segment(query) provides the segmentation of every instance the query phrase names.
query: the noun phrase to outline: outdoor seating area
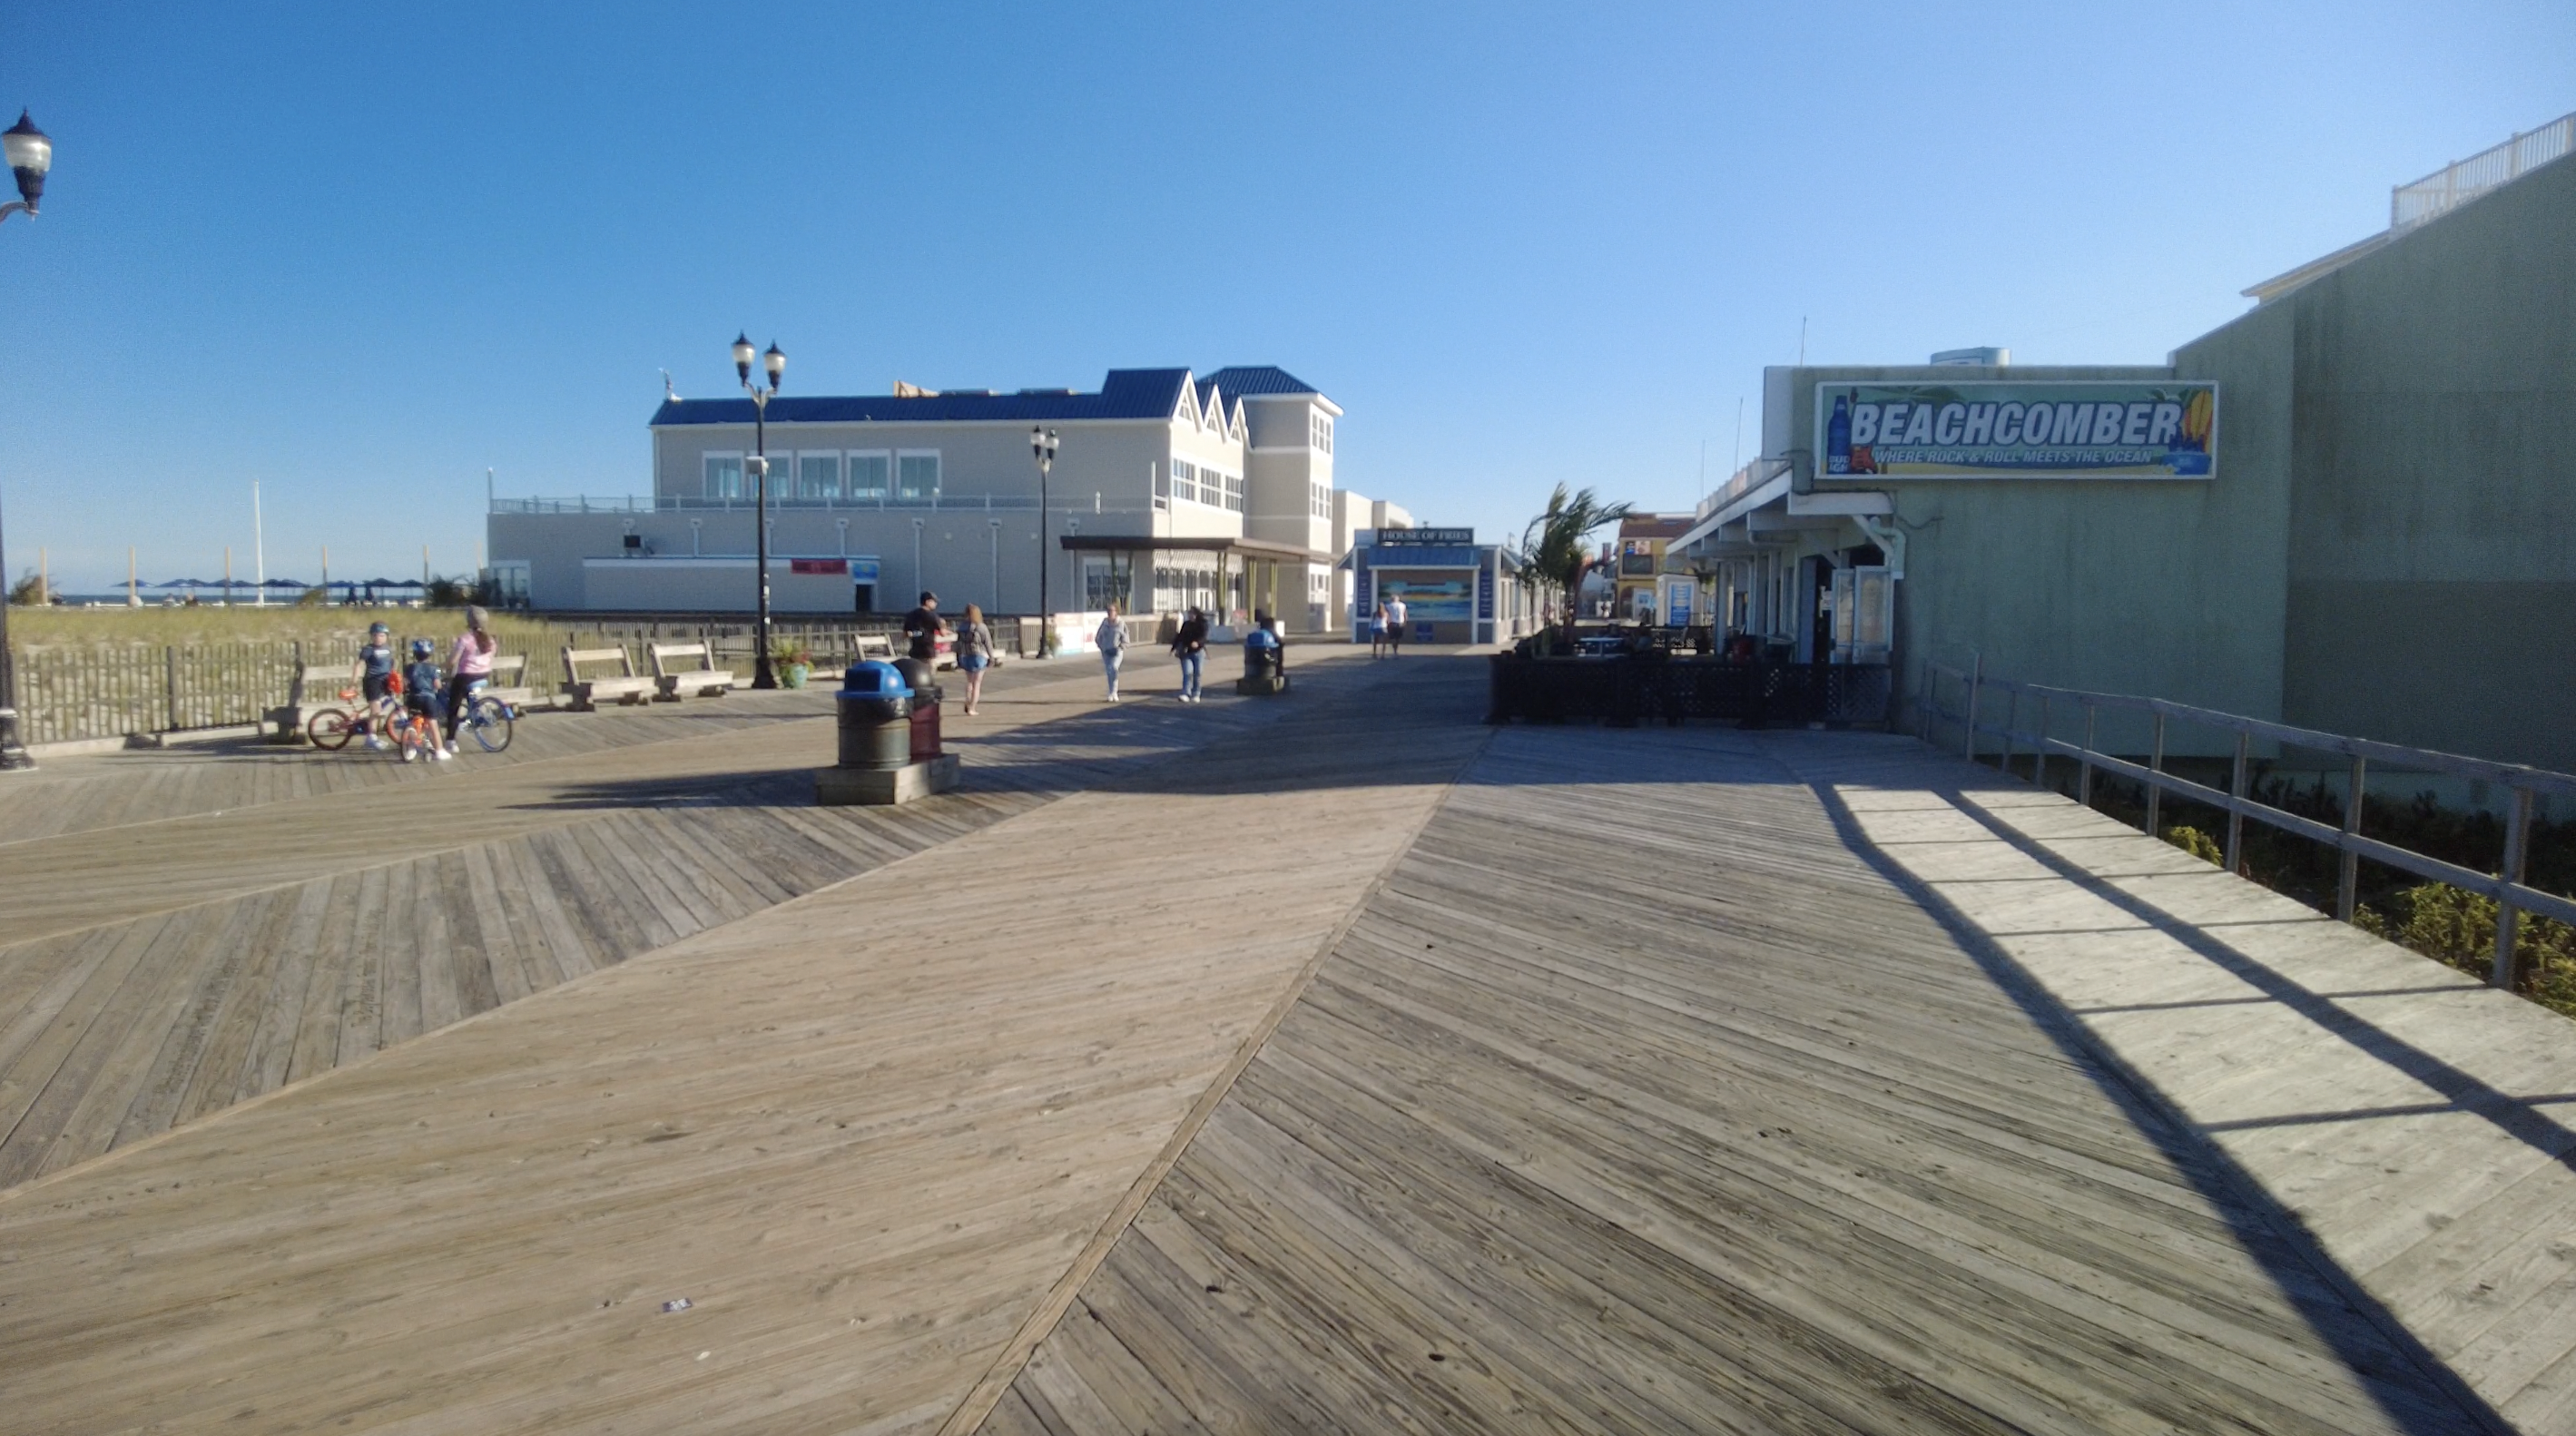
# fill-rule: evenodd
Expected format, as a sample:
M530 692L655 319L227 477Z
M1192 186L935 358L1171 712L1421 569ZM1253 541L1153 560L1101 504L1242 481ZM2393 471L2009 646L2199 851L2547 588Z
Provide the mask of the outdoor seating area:
M733 672L715 668L708 644L701 642L671 644L651 643L647 645L650 664L660 699L674 701L693 696L722 696L736 684ZM695 666L684 666L679 660L696 660Z
M632 704L650 701L661 689L658 677L637 672L631 651L622 644L612 649L578 649L567 646L561 651L565 679L563 691L574 711L592 711L602 702ZM616 665L615 673L600 673L595 670L610 664ZM585 665L595 671L585 675Z
M1592 722L1625 728L1656 721L1675 727L1687 721L1729 723L1749 728L1784 726L1879 727L1889 718L1890 672L1886 665L1755 663L1624 648L1595 655L1543 657L1506 653L1489 658L1489 723Z

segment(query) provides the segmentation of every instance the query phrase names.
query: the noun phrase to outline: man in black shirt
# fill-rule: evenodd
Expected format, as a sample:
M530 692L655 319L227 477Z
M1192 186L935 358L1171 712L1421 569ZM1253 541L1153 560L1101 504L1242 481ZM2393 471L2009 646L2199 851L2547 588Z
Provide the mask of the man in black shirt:
M919 605L907 613L903 621L903 629L908 638L908 653L911 658L928 663L936 661L936 638L945 628L938 611L938 599L934 592L924 590L920 595Z

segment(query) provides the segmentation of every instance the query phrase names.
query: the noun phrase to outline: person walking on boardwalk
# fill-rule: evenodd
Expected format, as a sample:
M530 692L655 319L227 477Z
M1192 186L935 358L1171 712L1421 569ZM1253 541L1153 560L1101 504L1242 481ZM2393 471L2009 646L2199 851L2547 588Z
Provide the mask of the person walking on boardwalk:
M376 732L372 719L377 705L391 691L398 658L387 624L380 621L372 624L355 660L354 675L361 689L364 705L356 725L370 749L381 751L388 746L384 738Z
M955 651L958 665L965 675L965 716L977 715L981 688L985 672L991 663L994 651L992 632L985 622L980 606L969 602L956 632Z
M469 605L465 611L467 630L458 636L451 650L444 725L444 747L447 754L456 754L456 735L459 724L466 715L472 686L478 682L489 683L498 646L489 629L489 616L484 607Z
M1182 686L1178 700L1184 703L1200 702L1200 684L1207 642L1210 630L1208 621L1202 609L1192 607L1177 632L1170 648L1180 661Z
M1392 597L1386 603L1384 610L1388 657L1393 658L1400 657L1400 647L1408 609L1400 597Z
M919 605L905 615L902 627L908 639L908 656L921 662L936 664L937 638L947 630L938 611L938 598L934 592L923 590L919 597Z
M1102 659L1107 689L1107 701L1120 702L1119 680L1126 640L1118 602L1113 599L1107 603L1105 615L1095 634L1095 642Z
M1369 632L1372 660L1381 657L1387 634L1387 612L1384 604L1380 603L1373 610L1369 625Z

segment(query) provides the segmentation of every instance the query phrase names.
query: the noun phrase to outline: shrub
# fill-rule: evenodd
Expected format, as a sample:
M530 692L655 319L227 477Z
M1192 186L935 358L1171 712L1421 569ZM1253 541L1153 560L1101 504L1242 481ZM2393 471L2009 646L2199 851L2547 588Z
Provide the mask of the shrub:
M2225 860L2223 850L2211 836L2192 826L2178 825L2165 828L2162 835L2165 841L2200 859L2216 866L2223 866Z

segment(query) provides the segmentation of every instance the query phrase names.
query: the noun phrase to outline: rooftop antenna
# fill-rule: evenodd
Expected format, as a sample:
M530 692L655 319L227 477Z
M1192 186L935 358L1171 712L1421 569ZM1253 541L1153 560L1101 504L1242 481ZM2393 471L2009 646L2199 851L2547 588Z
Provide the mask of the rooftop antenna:
M1732 466L1729 473L1741 468L1741 444L1745 396L1739 396Z
M1802 314L1800 336L1798 348L1797 367L1804 367L1804 355L1806 347L1808 320Z
M664 380L666 401L673 402L679 401L679 397L675 391L670 373L667 369L661 369L660 372Z

